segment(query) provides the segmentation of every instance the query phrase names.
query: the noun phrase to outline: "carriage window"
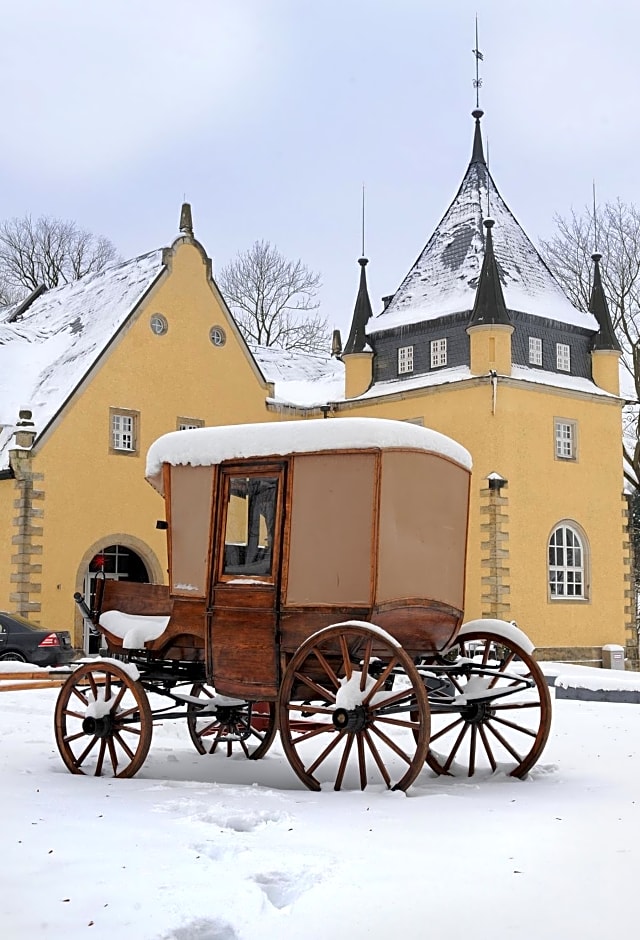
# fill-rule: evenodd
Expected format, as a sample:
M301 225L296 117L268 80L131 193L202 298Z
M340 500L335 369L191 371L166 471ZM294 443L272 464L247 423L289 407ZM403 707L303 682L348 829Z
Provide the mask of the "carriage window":
M272 575L272 569L278 478L266 476L234 476L229 479L228 502L226 524L223 575Z

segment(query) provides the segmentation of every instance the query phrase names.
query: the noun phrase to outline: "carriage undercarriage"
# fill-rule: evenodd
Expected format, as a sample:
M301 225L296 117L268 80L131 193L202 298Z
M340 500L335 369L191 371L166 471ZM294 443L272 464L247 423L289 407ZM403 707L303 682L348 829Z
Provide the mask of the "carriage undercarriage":
M56 740L64 761L71 773L131 777L140 769L149 751L154 723L185 719L192 742L200 754L259 759L265 756L279 731L283 751L295 773L309 789L363 788L374 784L405 791L426 765L437 775L473 777L500 772L523 778L542 753L549 732L551 715L549 690L526 637L509 624L477 621L459 633L453 646L442 654L410 656L390 634L370 624L351 622L327 627L310 636L288 660L275 701L250 701L218 694L207 680L203 663L158 660L138 650L82 664L62 687L55 713Z

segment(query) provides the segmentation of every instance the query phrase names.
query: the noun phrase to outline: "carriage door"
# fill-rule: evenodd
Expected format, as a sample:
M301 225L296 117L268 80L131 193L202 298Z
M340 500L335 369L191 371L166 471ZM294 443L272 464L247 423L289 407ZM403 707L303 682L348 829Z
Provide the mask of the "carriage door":
M274 697L278 687L278 664L277 645L283 492L285 476L284 464L253 466L245 464L240 467L222 467L219 476L219 492L210 618L208 658L217 692L254 700Z

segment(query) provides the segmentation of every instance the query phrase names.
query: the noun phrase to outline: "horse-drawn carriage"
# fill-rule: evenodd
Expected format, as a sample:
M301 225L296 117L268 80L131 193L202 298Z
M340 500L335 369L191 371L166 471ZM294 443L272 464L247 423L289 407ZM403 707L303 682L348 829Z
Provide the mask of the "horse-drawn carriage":
M353 418L195 429L167 434L151 446L146 477L165 499L169 570L168 586L104 580L89 615L106 640L107 656L81 664L61 690L55 712L55 734L62 758L72 773L133 776L148 754L154 722L184 717L199 752L261 758L278 732L291 767L307 787L366 787L369 782L406 790L426 763L438 774L473 774L498 770L523 777L542 753L550 728L550 696L529 639L513 624L488 619L462 625L471 460L462 446L435 432L403 422Z

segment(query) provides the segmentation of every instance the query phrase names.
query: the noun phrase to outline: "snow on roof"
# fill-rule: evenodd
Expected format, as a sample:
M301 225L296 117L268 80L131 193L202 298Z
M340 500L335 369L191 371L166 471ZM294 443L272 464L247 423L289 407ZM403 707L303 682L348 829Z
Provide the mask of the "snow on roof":
M454 440L436 431L400 421L372 418L346 418L348 419L309 420L202 428L171 432L161 437L152 444L147 454L146 477L159 492L163 493L162 464L206 466L236 459L305 453L326 450L383 448L400 449L416 449L444 456L466 468L471 470L471 457L468 451Z
M8 322L14 307L3 310L0 319L0 469L8 467L8 454L20 407L32 410L36 431L42 432L95 362L162 270L162 250L157 250L54 289L50 289L37 297L17 322Z
M485 164L477 161L470 164L457 194L431 238L384 311L368 323L368 335L406 325L430 320L446 315L472 310L484 254L483 219L489 216L494 219L493 240L507 308L511 311L518 311L597 331L598 325L592 314L574 308L501 197Z
M251 351L267 381L275 385L274 401L305 407L322 405L331 400L337 400L344 397L344 363L335 357L322 356L298 350L285 350L274 347L252 345Z
M374 384L365 392L356 400L373 399L419 389L461 382L466 380L488 378L488 376L473 374L468 366L457 366L423 374L418 374L406 379L395 378ZM510 377L498 375L498 379L510 378L563 389L569 389L593 395L612 398L617 397L597 386L591 379L517 365L513 364Z

